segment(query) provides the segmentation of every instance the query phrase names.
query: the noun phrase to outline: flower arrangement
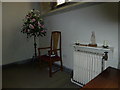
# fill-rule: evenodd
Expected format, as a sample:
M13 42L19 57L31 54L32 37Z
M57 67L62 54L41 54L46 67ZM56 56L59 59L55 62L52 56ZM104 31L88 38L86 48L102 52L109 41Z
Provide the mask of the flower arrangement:
M36 41L36 37L41 36L45 36L46 34L46 28L44 27L44 23L42 17L41 19L40 12L37 10L34 9L28 12L28 13L23 20L24 24L23 24L21 32L27 34L27 38L33 36L34 38L34 45L35 53L33 57L35 59L37 56L37 49L36 51L37 46Z
M40 12L37 10L34 9L28 12L28 13L23 20L24 23L22 27L22 31L20 31L27 34L27 38L33 36L43 36L44 34L44 37L46 33L46 29L45 29L43 20L40 15Z

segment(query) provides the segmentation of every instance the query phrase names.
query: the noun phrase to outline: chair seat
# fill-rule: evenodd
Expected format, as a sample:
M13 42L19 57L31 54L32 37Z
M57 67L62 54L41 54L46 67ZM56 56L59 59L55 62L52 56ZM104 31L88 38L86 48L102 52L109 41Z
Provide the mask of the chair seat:
M49 62L51 58L52 62L56 61L60 61L62 59L57 55L58 56L53 56L51 57L47 55L44 55L40 56L40 58L41 60Z

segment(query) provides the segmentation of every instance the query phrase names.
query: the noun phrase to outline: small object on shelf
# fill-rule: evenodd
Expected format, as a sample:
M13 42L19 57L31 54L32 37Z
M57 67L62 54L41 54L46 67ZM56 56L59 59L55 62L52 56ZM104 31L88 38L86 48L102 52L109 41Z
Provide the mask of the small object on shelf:
M97 47L97 44L88 44L88 46L93 47Z
M88 44L85 44L75 43L75 45L86 46L88 46Z
M91 40L91 44L94 44L92 45L96 44L95 32L93 31L92 30Z
M75 43L75 45L80 45L80 43Z
M88 45L88 46L93 47L97 47L95 35L95 33L96 32L92 31L91 39L91 43L89 44Z
M103 42L103 46L101 47L106 48L110 47L108 45L108 43L105 39Z
M80 44L80 46L89 46L86 44Z
M79 41L77 40L75 43L75 45L80 45Z
M101 46L104 48L108 48L110 46L103 46L105 45Z

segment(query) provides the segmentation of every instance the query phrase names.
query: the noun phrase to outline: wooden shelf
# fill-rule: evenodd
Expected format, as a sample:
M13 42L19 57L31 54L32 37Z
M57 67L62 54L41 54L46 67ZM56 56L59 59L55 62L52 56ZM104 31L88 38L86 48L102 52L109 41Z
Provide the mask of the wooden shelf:
M82 49L86 50L90 50L91 51L92 50L100 52L108 52L112 51L113 53L114 49L113 47L105 48L104 48L101 46L94 47L86 46L74 45L73 46L75 49L76 50Z

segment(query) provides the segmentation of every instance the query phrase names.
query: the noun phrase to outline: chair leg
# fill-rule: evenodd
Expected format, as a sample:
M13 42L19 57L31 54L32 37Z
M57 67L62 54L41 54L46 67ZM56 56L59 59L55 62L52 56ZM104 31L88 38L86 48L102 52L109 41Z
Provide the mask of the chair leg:
M63 71L63 67L62 60L60 60L61 64L60 68L61 70L62 71Z
M49 62L49 77L52 77L52 64L53 63Z

